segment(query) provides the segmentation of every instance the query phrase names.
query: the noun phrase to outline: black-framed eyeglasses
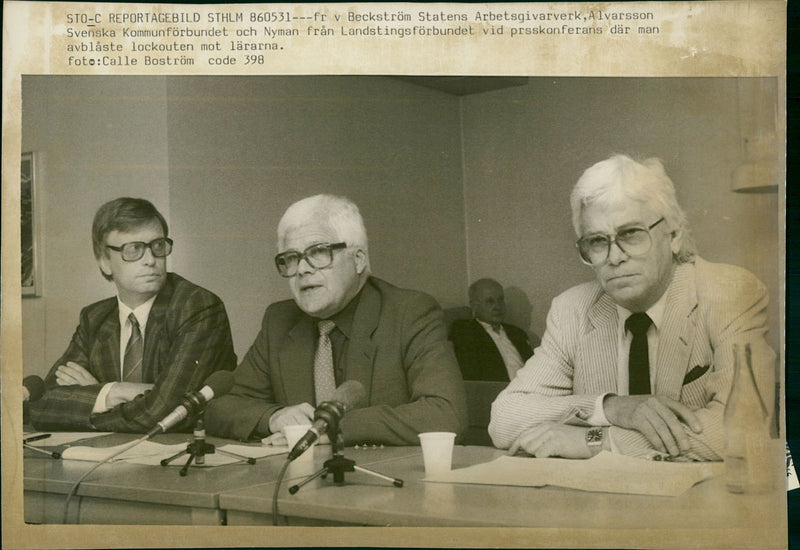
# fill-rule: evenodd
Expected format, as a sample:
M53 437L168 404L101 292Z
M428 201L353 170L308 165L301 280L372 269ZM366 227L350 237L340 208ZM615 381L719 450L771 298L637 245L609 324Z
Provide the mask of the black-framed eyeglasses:
M346 248L347 244L343 242L337 243L320 243L312 245L307 248L302 252L291 250L281 253L275 256L275 264L279 273L283 277L292 277L297 273L300 261L304 259L313 269L322 269L331 265L333 261L333 251Z
M634 226L625 228L612 235L593 235L579 239L576 244L581 260L588 265L596 266L604 264L608 259L612 243L617 245L627 256L640 256L649 252L652 245L652 237L650 231L665 219L663 217L647 227Z
M120 252L123 260L127 262L132 262L137 261L143 257L146 249L150 249L153 256L158 258L165 257L171 254L173 242L170 238L162 237L153 240L147 243L138 241L126 243L119 247L110 245L106 245L107 248Z

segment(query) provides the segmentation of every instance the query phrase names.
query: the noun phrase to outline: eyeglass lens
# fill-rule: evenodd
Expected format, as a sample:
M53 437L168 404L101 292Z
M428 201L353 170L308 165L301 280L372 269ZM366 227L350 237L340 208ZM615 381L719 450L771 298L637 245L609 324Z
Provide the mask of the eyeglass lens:
M166 238L158 238L148 243L140 242L132 242L123 244L120 248L123 261L136 261L142 258L146 249L150 249L154 257L166 257L171 253L172 247L172 242Z
M583 259L593 265L600 264L606 261L608 257L612 243L616 243L619 248L626 254L633 256L645 254L650 250L652 240L648 229L635 227L622 230L612 238L602 235L595 236L583 239L579 243L579 248Z
M338 243L334 245L328 244L320 244L314 245L306 249L303 253L292 251L287 252L277 255L275 259L276 265L281 276L290 277L296 274L301 260L305 259L312 268L317 269L321 269L329 266L333 260L333 248L345 247L343 243Z

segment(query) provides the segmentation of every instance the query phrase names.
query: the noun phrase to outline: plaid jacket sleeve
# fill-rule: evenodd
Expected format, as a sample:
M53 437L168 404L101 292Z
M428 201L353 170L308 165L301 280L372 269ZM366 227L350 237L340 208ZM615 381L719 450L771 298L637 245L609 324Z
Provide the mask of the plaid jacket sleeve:
M37 429L54 430L91 430L90 415L100 390L105 383L114 381L114 369L118 369L119 359L114 360L113 355L119 344L118 320L115 321L116 310L116 300L112 299L88 306L81 311L79 324L64 354L54 363L45 379L46 391L42 399L30 405L31 420ZM58 367L72 361L87 369L101 383L88 386L59 386L56 381L55 373ZM109 339L97 338L98 333L104 331L108 333ZM112 344L116 340L116 347Z

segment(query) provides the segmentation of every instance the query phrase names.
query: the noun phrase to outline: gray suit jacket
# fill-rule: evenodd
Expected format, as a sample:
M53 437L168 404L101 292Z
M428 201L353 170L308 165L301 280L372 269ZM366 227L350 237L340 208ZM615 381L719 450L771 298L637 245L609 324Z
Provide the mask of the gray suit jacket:
M732 348L734 343L752 343L754 364L759 366L759 386L766 402L774 402L774 353L765 342L767 294L763 285L747 271L730 265L715 264L696 258L695 262L679 265L666 292L666 303L654 369L654 394L667 396L686 405L698 415L703 427L701 435L685 427L692 444L689 458L720 461L723 449L722 417L733 374ZM615 303L596 281L572 288L554 299L547 320L547 327L541 346L493 405L489 432L497 447L508 448L523 429L548 421L582 424L592 415L597 398L603 393L617 393L618 317ZM637 456L650 456L656 452L638 431L612 427L609 432L620 452Z
M442 311L432 297L418 292L398 288L371 276L362 290L355 313L344 368L344 379L360 381L366 391L366 402L363 407L348 412L340 424L346 444L369 442L396 445L418 445L417 433L427 431L449 431L460 433L466 426L465 392L451 344L447 340ZM242 362L235 371L236 384L230 394L210 402L206 412L208 432L221 436L245 439L269 435L257 432L258 423L283 407L306 402L314 404L313 361L317 338L316 320L301 311L292 299L269 305L264 316L261 331Z

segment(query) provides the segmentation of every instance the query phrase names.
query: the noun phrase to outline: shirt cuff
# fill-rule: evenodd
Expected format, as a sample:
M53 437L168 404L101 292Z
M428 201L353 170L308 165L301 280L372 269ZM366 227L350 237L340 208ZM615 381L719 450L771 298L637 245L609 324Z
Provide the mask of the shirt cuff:
M606 396L611 394L610 392L599 395L595 403L593 414L585 421L592 426L609 426L610 424L604 413L603 402Z
M110 382L112 383L107 383L102 387L97 396L94 406L92 410L92 414L97 414L105 412L111 409L106 405L106 399L109 392L111 388L117 382Z

